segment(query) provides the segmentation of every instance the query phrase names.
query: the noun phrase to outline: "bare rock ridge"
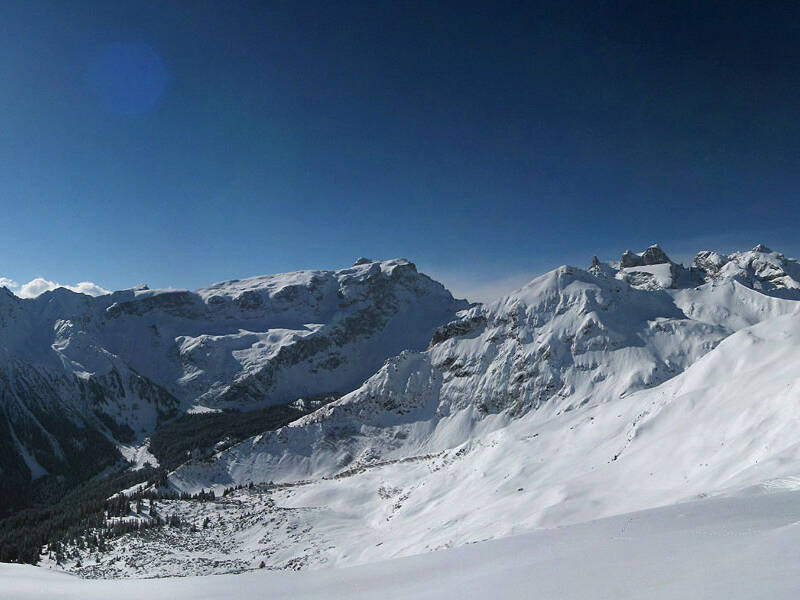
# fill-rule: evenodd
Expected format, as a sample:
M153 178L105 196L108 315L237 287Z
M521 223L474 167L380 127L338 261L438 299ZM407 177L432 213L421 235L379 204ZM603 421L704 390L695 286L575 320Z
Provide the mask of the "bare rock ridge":
M622 255L620 265L623 268L670 263L672 262L663 250L657 244L649 247L643 252L639 254L635 254L630 250L626 250Z

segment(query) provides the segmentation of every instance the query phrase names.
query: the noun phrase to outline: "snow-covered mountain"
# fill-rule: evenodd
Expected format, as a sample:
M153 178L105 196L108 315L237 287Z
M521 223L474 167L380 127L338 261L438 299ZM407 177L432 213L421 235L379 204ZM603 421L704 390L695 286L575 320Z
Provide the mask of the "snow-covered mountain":
M225 573L258 568L261 564L281 569L357 564L502 537L540 527L553 527L706 497L800 488L800 280L796 262L759 245L751 251L728 255L700 252L690 268L675 263L657 246L640 253L626 252L618 262L602 263L595 259L586 271L568 265L542 275L515 293L489 305L462 306L443 293L447 310L461 309L457 317L430 328L429 343L413 345L382 362L371 377L337 400L275 431L267 431L211 455L190 460L168 475L168 487L190 494L213 488L219 496L213 500L147 500L141 511L132 510L127 520L149 520L149 502L157 502L159 514L175 515L191 526L128 534L110 542L110 550L89 560L88 549L70 548L62 565L87 577ZM223 405L231 391L205 384L208 371L198 358L191 363L200 373L168 388L177 399L184 389L210 407ZM234 396L257 404L262 376L241 370L246 393ZM218 287L199 292L205 306L231 307L235 300L210 301ZM249 288L236 284L221 284L225 297L240 297ZM391 279L395 262L381 263L381 276ZM125 310L126 319L139 317L135 303ZM134 301L151 297L145 292L134 293ZM222 496L223 489L245 486Z
M401 258L382 262L359 259L353 267L334 271L306 271L223 282L196 291L133 289L92 297L60 288L31 299L20 299L4 288L0 290L0 463L3 478L21 481L47 473L61 475L76 474L83 478L115 462L116 447L137 442L166 420L187 411L224 408L251 409L321 394L341 395L356 388L389 357L409 348L424 349L435 329L468 305L464 300L455 300L442 285L417 272L415 265Z
M468 304L454 299L442 285L417 272L415 265L403 259L379 262L360 258L352 268L335 271L306 271L229 281L191 292L142 291L109 306L102 336L113 352L122 356L139 372L160 383L185 403L224 408L251 408L324 393L345 393L355 388L381 365L384 359L407 348L423 348L435 328Z
M278 568L362 563L517 533L532 528L567 524L717 494L796 486L800 472L799 380L800 316L794 262L759 246L752 251L719 258L723 268L714 271L704 261L710 254L701 253L690 270L674 264L657 247L608 265L595 261L588 271L565 266L539 277L513 295L486 306L473 306L436 331L427 350L403 352L389 360L358 389L283 428L263 433L206 459L189 461L168 476L173 489L191 492L257 482L255 490L242 490L210 504L167 500L167 509L194 523L210 516L213 526L196 534L183 532L121 541L105 562L78 570L88 575L141 575L254 569L261 561ZM123 566L131 552L147 560ZM169 547L168 562L157 558Z
M761 293L759 276L745 280L757 289L744 286L739 269L726 276L702 274L709 281L690 287L676 287L674 279L631 280L632 269L656 266L679 270L656 246L643 253L644 259L656 249L665 262L624 267L617 264L585 271L565 266L540 276L514 294L486 306L474 306L435 332L427 351L406 351L391 359L359 389L279 431L266 433L221 454L210 468L206 462L188 463L172 476L173 483L181 490L194 491L211 483L225 486L267 478L279 482L326 476L377 462L444 450L474 439L476 430L504 428L510 420L534 413L537 419L553 419L579 409L616 402L640 390L654 388L681 373L737 330L799 311L800 302ZM758 247L750 253L733 255L744 264L767 263L779 256ZM784 274L781 289L791 292L794 279ZM786 260L790 270L797 264Z

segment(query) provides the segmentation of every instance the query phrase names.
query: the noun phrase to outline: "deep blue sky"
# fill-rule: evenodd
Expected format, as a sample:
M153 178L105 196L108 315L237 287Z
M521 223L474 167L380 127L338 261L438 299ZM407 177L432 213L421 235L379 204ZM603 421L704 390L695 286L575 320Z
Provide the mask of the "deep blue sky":
M681 259L702 248L729 250L763 242L791 255L800 254L797 226L800 209L800 8L762 8L756 3L707 3L293 2L33 2L0 3L0 275L24 282L38 275L68 284L87 279L113 289L145 281L154 286L196 287L223 279L288 270L347 266L357 257L407 257L460 292L481 296L565 262L586 266L594 253L611 260L627 247L639 250L654 240Z

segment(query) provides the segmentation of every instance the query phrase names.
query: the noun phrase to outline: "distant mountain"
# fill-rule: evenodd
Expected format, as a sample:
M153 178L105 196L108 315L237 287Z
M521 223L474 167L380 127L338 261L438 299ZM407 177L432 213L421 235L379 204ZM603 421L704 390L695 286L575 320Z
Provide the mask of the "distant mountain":
M633 253L629 250L624 253L619 262L602 265L595 261L590 269L597 273L602 272L627 281L634 287L648 289L680 288L710 282L727 282L734 281L768 295L791 299L800 299L800 265L795 259L791 259L760 244L749 251L737 252L727 255L710 251L699 252L688 269L672 262L666 254L656 245L650 247L642 253Z
M162 424L186 412L228 409L250 410L319 395L340 395L356 388L388 358L407 348L424 349L436 328L467 307L466 301L456 299L440 284L421 274L407 260L373 261L361 258L353 267L334 271L306 271L223 282L197 291L132 289L93 298L61 288L31 299L20 299L4 288L0 289L0 486L12 496L25 482L48 475L80 481L120 461L120 452L133 460L142 439Z

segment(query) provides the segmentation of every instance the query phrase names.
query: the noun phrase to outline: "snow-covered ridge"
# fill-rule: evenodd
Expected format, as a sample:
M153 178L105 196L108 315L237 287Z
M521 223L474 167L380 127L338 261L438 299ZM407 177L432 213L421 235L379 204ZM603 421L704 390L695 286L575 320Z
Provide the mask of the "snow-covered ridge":
M594 274L614 277L627 281L633 286L642 289L660 289L693 287L710 282L727 282L734 281L768 295L796 300L800 299L800 263L760 244L751 250L726 254L706 250L698 253L688 268L673 262L658 245L654 245L639 254L626 250L618 262L600 263L595 256L590 269Z
M771 295L795 299L800 298L800 264L797 260L789 258L760 244L753 249L745 252L736 252L728 255L707 251L699 253L694 259L694 266L703 273L707 280L719 280L734 279L750 287Z
M435 329L468 306L465 300L457 300L440 284L418 272L408 260L363 261L349 268L332 271L305 271L223 282L193 292L185 290L151 290L144 286L92 298L60 287L31 299L19 298L6 289L0 290L0 383L4 389L0 414L3 428L12 431L16 448L3 453L4 471L13 461L21 475L38 461L37 473L56 472L55 466L69 467L64 447L74 427L95 430L116 444L128 444L149 434L158 424L182 412L208 408L254 408L321 394L341 394L356 388L389 357L409 348L425 349ZM52 420L71 424L69 433L54 434Z

